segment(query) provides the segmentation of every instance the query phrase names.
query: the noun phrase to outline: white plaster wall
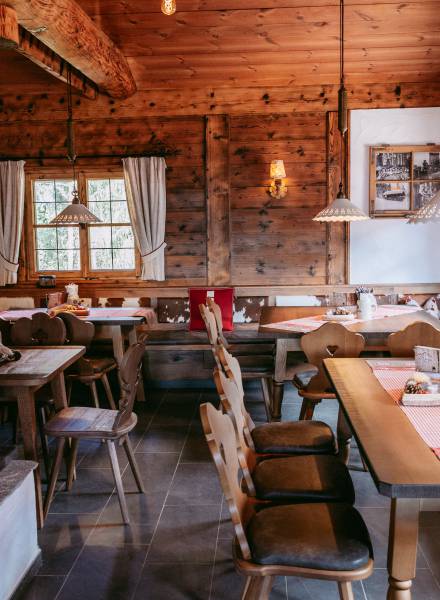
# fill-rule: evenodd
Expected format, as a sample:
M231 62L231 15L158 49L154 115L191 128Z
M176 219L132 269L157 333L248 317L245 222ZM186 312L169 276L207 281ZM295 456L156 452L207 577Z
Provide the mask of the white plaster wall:
M439 254L440 224L426 224L408 225L405 219L373 219L368 221L350 224L350 283L356 284L361 283L440 283L440 265ZM361 110L351 110L350 157L350 196L352 201L368 214L369 194L369 147L386 143L396 145L411 144L440 143L440 107L431 108Z

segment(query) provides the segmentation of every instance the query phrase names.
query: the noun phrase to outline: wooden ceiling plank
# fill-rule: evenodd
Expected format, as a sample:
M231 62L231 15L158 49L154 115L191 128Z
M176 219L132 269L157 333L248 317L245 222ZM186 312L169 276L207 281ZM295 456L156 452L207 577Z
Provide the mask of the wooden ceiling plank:
M27 29L34 26L46 28L37 35L43 43L99 86L99 88L116 98L127 98L136 91L136 85L125 57L112 41L100 30L74 0L54 0L50 2L43 0L8 0L8 5L16 10L19 23Z

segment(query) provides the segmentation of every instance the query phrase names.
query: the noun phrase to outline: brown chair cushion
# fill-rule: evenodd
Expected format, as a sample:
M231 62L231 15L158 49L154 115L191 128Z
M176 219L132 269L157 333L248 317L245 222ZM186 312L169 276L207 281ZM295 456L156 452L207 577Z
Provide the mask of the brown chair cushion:
M259 372L263 372L272 373L274 369L274 357L266 355L246 355L240 356L236 356L236 357L240 365L243 376L247 373Z
M255 447L257 453L266 454L292 454L296 455L307 454L333 454L336 452L334 435L330 427L322 421L295 421L293 422L277 422L264 424L253 429L251 434Z
M354 503L355 494L353 484L347 468L336 456L302 456L266 459L256 465L252 475L258 498L264 500L278 503L291 501L302 502L339 502Z
M365 566L373 555L369 534L360 514L351 505L341 504L323 504L301 504L270 507L260 511L253 516L248 526L247 534L253 560L258 564L292 566L314 569L334 570L338 571L359 569Z

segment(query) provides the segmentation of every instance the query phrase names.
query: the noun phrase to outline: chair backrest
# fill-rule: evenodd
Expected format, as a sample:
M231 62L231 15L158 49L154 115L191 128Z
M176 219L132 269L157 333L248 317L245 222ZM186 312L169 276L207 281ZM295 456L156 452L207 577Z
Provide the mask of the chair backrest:
M390 352L393 357L414 357L414 346L419 345L440 348L440 331L431 324L419 321L408 326L404 329L390 335L387 341L388 347Z
M133 409L134 402L140 378L140 373L142 365L142 360L145 350L145 345L141 343L135 343L130 346L125 353L121 361L119 369L119 377L121 390L121 394L119 402L119 410L113 426L114 430L122 427L129 422Z
M63 345L66 339L66 329L63 321L58 317L50 317L47 313L39 312L32 315L32 318L23 317L17 320L12 326L10 332L10 337L12 345L25 346L31 346L36 345L40 346Z
M205 403L200 406L200 416L206 440L215 465L217 469L224 495L227 500L234 529L244 559L251 560L251 552L246 538L245 529L249 517L252 513L247 495L242 491L240 483L241 470L237 450L234 427L229 416L216 409L211 403Z
M215 318L213 314L205 304L199 304L199 310L206 327L208 338L212 348L216 347L218 343L218 331L216 322Z
M66 329L66 343L72 345L80 345L89 347L93 339L95 332L95 328L92 322L84 321L73 314L68 312L61 312L57 315L64 322Z
M307 358L308 362L312 364L318 368L318 372L311 380L307 387L307 391L324 391L331 387L330 383L324 369L323 360L330 357L341 358L354 358L358 357L365 347L365 340L361 334L349 331L346 327L338 323L327 322L318 329L302 336L301 341L301 347Z
M249 495L255 496L256 492L252 477L252 473L256 465L256 455L251 437L241 408L243 403L243 398L234 381L230 379L219 369L214 369L214 379L224 412L226 412L234 426L238 458L246 484Z
M227 349L229 345L223 333L223 322L221 308L215 301L212 297L207 297L207 306L214 316L217 328L217 337L223 344Z

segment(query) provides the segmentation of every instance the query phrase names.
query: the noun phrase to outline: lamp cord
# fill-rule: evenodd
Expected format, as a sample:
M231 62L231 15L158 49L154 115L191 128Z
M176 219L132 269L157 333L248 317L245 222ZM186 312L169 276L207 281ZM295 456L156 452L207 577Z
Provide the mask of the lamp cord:
M75 192L77 187L76 182L76 160L75 145L73 125L73 110L72 91L71 76L72 76L70 63L67 66L67 111L68 115L67 124L67 157L72 167L72 171L74 186L74 190Z
M340 82L343 86L345 77L344 70L344 0L340 0Z

